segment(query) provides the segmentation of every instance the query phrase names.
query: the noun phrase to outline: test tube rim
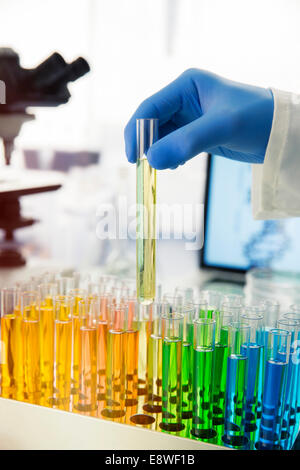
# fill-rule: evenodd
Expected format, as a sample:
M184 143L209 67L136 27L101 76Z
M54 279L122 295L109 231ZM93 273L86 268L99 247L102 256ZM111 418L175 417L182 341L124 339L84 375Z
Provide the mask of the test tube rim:
M289 316L291 315L295 315L299 317L299 318L295 318L294 321L300 321L300 309L299 308L299 313L297 312L287 312L284 314L283 315L280 319L278 319L278 321L282 319L281 318L284 318L293 320L294 319Z

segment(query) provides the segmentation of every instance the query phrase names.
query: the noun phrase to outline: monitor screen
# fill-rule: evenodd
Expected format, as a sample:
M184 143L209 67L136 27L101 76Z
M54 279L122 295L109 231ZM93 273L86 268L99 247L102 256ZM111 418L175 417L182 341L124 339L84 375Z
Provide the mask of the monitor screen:
M273 220L254 220L252 215L251 200L251 164L237 162L223 157L212 155L208 165L206 200L205 234L204 245L201 255L203 267L221 268L231 270L245 271L252 267L262 267L289 271L300 272L300 218L292 218Z

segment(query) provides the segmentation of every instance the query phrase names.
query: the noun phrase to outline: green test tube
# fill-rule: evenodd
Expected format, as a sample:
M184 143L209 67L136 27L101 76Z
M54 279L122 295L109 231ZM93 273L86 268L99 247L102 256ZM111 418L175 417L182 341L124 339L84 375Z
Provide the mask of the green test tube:
M193 438L200 439L206 441L210 441L217 435L213 427L213 387L212 374L214 365L215 331L215 321L211 318L194 320L194 367L193 390L193 413L191 434Z
M184 430L184 425L182 422L182 350L183 337L184 315L180 313L173 312L171 313L162 315L162 336L163 340L162 363L162 421L159 427L164 431L174 433L178 435Z

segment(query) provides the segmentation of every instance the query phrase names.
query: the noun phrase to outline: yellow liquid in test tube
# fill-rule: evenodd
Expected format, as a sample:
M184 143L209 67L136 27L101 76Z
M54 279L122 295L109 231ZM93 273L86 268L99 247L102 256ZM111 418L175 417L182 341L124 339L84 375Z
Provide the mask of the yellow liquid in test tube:
M59 409L68 410L70 409L71 379L72 349L72 319L70 313L70 307L62 302L59 306L59 312L56 311L55 330L55 385L54 392L56 399L55 403L56 403Z
M72 392L74 404L76 406L78 402L79 378L79 359L80 349L79 340L80 332L79 309L79 302L83 300L84 296L79 293L81 291L71 290L69 294L74 296L74 304L72 320L73 322L73 335L72 339L73 343L73 357L72 362L73 360L72 373Z
M77 409L82 413L90 415L94 415L97 408L97 331L96 327L81 326L79 334L79 345L80 349L79 362L79 395Z
M23 332L24 356L24 367L25 389L25 398L27 398L30 403L40 404L41 396L40 354L40 327L38 314L36 305L33 304L24 308L23 315L23 322L22 326Z
M15 309L15 313L4 315L1 319L1 363L1 373L2 377L1 384L2 391L1 393L2 397L22 400L24 396L23 393L24 382L23 369L23 347L22 324L22 319L19 310Z
M147 304L153 302L155 295L155 258L156 236L156 170L151 167L146 157L147 151L157 138L158 132L158 119L137 119L137 167L136 180L137 222L136 255L137 297L140 302Z
M54 367L54 315L53 306L46 303L40 307L40 337L41 359L41 374L43 398L42 400L44 406L49 406L51 402L50 400L53 396Z
M124 331L110 330L108 331L107 346L107 357L106 380L106 398L105 407L101 413L102 417L115 420L113 421L123 422L125 415L125 358L126 334Z
M155 222L156 186L156 171L149 164L146 157L137 161L137 231L136 251L137 267L137 297L141 302L150 303L155 299L155 249L156 243L155 236L156 226Z

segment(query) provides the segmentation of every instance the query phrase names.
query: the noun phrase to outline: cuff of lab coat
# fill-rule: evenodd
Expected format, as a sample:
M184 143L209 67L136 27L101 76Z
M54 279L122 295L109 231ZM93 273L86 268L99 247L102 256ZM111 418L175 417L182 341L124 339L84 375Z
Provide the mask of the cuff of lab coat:
M270 135L263 164L252 164L252 205L253 217L256 219L273 219L282 218L287 216L287 212L276 208L276 195L278 180L282 158L284 153L288 133L290 118L291 94L283 91L272 89L274 100L274 110L272 126Z

